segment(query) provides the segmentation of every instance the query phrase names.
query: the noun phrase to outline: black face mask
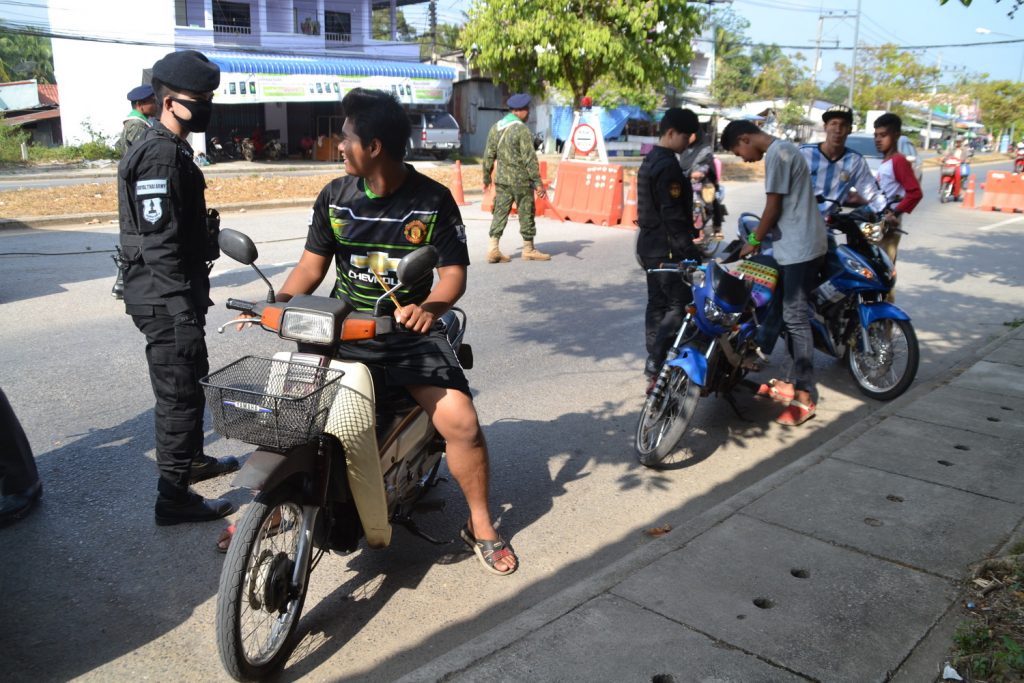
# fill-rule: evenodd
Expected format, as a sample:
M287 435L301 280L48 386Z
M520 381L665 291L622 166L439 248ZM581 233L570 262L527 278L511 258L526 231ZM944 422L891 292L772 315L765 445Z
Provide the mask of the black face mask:
M188 100L172 97L170 99L186 108L191 114L191 118L187 120L183 119L172 113L183 128L192 133L197 133L204 132L208 127L212 114L213 102L208 100Z

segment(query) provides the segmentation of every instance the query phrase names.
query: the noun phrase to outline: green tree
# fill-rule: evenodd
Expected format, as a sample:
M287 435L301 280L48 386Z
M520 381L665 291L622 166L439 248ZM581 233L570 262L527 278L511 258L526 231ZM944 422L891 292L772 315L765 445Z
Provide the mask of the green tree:
M463 28L459 25L444 23L439 23L436 28L437 36L436 40L437 52L440 54L456 51L460 43L460 35ZM431 58L432 36L427 32L418 36L417 39L421 47L420 54L421 61L428 60Z
M547 86L571 98L576 106L584 95L591 95L598 103L609 104L626 101L651 110L659 104L668 86L677 86L683 81L692 56L690 40L700 30L700 12L683 0L669 0L637 2L609 2L605 0L566 0L562 3L551 3L544 0L474 0L461 40L463 49L474 55L472 65L512 89L540 93Z
M729 7L713 5L711 10L705 13L704 24L712 29L715 57L715 74L711 89L712 96L722 105L728 107L737 105L748 99L753 89L754 81L754 67L752 59L747 55L745 45L747 41L745 31L750 27L750 22L737 14Z
M969 85L967 89L978 100L981 116L981 121L992 132L1003 131L1014 127L1016 131L1024 131L1024 111L1021 107L1021 102L1024 102L1024 83L1006 80L977 83Z
M6 81L35 79L41 83L54 83L52 51L50 39L34 35L8 30L0 22L0 80Z
M804 56L798 52L792 57L788 56L776 45L755 47L752 58L755 75L752 94L757 98L768 99L787 99L810 100L816 92L807 69L803 66Z
M374 40L391 40L390 23L390 8L373 9L371 20L371 35ZM396 32L398 41L411 41L416 39L417 31L407 22L403 10L399 9L396 12Z
M1017 10L1022 6L1024 6L1024 0L1011 0L1007 5L1012 5L1008 13L1009 17L1013 18ZM969 6L972 4L972 0L960 0L961 4L965 6ZM939 4L943 5L947 4L948 0L939 0ZM1002 0L994 0L998 3Z
M915 99L933 84L939 75L939 70L935 67L922 64L913 53L900 50L895 44L884 44L877 47L861 46L858 50L858 59L853 107L857 110L881 109L900 112L899 102ZM849 65L836 64L839 81L847 84L850 80Z
M833 104L840 103L845 103L848 97L849 92L848 81L844 82L840 79L836 79L830 84L822 89L819 95L820 99Z

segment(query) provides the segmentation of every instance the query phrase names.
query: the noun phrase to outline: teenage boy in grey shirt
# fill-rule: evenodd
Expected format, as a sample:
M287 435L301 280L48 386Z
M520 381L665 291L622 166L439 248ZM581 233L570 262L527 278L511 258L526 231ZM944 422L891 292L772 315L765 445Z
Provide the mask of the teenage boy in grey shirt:
M822 265L827 248L826 227L817 207L806 162L795 145L767 134L750 121L733 121L724 129L721 139L721 146L749 163L765 159L766 204L757 228L750 235L740 254L745 257L758 251L762 240L772 233L773 255L779 266L780 277L764 327L770 330L780 314L787 338L787 349L793 361L788 381L773 379L759 388L758 393L789 404L776 420L780 424L796 426L803 423L815 414L816 406L813 367L814 348L808 313L808 294Z

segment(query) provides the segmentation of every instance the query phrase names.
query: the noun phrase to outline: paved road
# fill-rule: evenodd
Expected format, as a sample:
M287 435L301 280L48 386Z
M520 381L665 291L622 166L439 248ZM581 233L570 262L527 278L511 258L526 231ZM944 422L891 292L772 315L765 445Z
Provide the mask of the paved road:
M774 409L741 397L742 420L722 400L706 400L697 410L703 432L692 467L662 474L638 467L630 443L641 399L643 281L631 257L633 233L619 229L541 221L538 245L556 254L551 263L483 264L487 218L471 206L465 212L473 257L469 293L464 300L477 366L469 375L493 455L494 505L524 564L513 578L491 577L455 544L435 548L399 529L390 550L326 557L314 575L300 644L285 673L286 680L391 680L601 569L643 542L640 532L666 518L694 516L800 457L880 407L861 399L843 367L820 357L822 392L819 417L798 431L773 425ZM46 489L42 506L30 519L0 532L5 556L0 581L7 617L0 629L0 656L13 680L173 680L221 680L212 624L220 557L212 549L220 524L158 529L152 524L152 402L139 335L108 295L113 267L104 253L115 242L110 226L2 232L0 252L86 252L67 256L0 256L0 302L6 323L0 329L0 380L33 441ZM925 173L926 200L909 220L900 263L899 301L913 316L923 348L920 376L933 379L1024 312L1018 252L1024 216L986 213L936 203L937 175ZM301 250L306 211L278 210L225 216L225 226L246 230L258 241L268 277L279 284ZM210 331L211 364L220 367L242 354L266 354L285 347L268 333L218 334ZM262 297L265 288L252 272L222 259L214 270L215 300ZM440 537L453 538L467 513L455 486L447 483L435 492L448 509L423 516L423 527ZM764 200L758 183L734 183L727 197L732 216L759 210ZM210 435L208 453L246 455L246 446ZM214 480L198 487L206 495L225 493L242 504L249 496ZM211 327L228 319L226 309L211 311Z

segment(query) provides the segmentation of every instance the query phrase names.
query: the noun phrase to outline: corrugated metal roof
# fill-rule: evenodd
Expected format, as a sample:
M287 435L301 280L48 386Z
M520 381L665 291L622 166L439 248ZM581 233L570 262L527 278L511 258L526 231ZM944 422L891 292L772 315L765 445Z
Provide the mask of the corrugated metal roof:
M11 126L13 126L55 118L59 118L60 114L59 109L50 109L31 113L12 117L0 118L0 123Z
M59 105L59 97L58 86L55 84L39 84L38 89L40 104L46 105L51 104Z
M207 53L207 57L225 72L232 73L289 74L327 76L385 76L403 78L425 78L455 80L455 70L448 67L410 62L347 58L319 58L299 56L288 56L251 53Z

